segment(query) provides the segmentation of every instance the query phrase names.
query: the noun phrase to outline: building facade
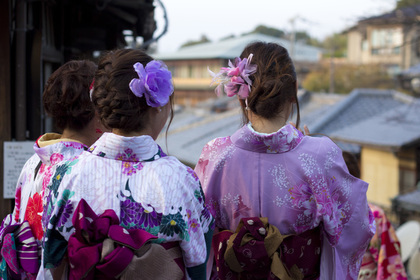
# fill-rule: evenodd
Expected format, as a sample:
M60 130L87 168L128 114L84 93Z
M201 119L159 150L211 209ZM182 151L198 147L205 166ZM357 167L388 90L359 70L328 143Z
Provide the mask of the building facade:
M303 78L302 76L319 63L322 55L322 49L296 42L292 45L289 41L283 39L260 34L250 34L243 36L230 38L216 42L212 42L195 45L182 48L173 53L160 53L153 55L158 59L164 61L173 75L176 94L175 95L175 103L186 106L193 106L199 102L214 97L214 88L210 87L211 79L208 69L214 72L218 72L221 67L226 67L229 60L233 61L235 57L240 56L241 52L249 43L257 41L270 42L274 42L283 46L290 51L293 47L294 62L299 78Z
M382 64L386 66L390 73L397 73L419 63L420 63L420 26L419 22L420 12L420 5L416 5L396 10L377 16L361 20L353 27L345 31L348 37L347 56L349 62L357 64Z

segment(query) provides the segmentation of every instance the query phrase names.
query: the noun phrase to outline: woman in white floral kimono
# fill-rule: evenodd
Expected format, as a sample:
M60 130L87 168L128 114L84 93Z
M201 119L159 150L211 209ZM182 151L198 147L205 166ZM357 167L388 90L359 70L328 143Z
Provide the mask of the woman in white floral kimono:
M205 279L208 248L212 235L213 219L206 207L200 183L194 171L171 156L165 155L155 141L172 112L173 87L171 74L163 62L154 60L142 51L125 49L107 53L100 59L93 87L92 99L96 110L105 126L111 129L113 133L106 133L76 160L60 166L54 175L57 179L51 187L51 194L46 212L49 221L44 248L44 265L46 269L58 266L63 258L69 269L68 278L73 279L104 279L116 277L123 279ZM151 261L140 252L146 244L166 245L171 244L178 248L181 255L173 258L175 262L161 260ZM116 247L111 250L105 249L110 244ZM99 247L102 255L96 254ZM168 267L176 262L176 266ZM127 234L119 235L114 232Z
M41 220L43 211L43 198L48 194L48 186L57 165L79 155L101 136L103 127L95 115L94 110L89 94L89 88L91 84L97 67L94 62L83 60L78 61L74 60L66 63L60 67L48 78L43 95L43 105L46 112L54 121L55 127L63 134L53 133L47 133L39 137L34 145L35 154L26 162L18 179L15 197L15 205L13 214L6 217L0 232L0 247L6 252L4 239L9 239L7 245L13 245L19 251L20 246L26 245L25 254L20 253L16 263L3 253L0 259L4 265L0 265L0 277L30 278L36 275L39 267L38 248L40 246L44 231ZM20 238L19 232L24 232L28 228L32 229L24 239ZM12 233L18 238L11 238ZM24 263L18 265L19 261Z
M231 136L212 140L204 148L195 170L203 185L207 203L215 217L217 228L223 232L214 237L213 246L219 279L228 276L234 271L243 274L250 279L261 279L261 275L252 271L257 250L243 250L243 256L236 250L236 259L228 258L231 234L236 230L236 234L243 234L244 229L255 238L250 244L258 243L261 237L266 241L270 231L265 220L260 221L254 217L268 217L268 223L279 230L274 236L280 240L287 235L293 235L285 239L277 252L264 257L284 263L285 269L281 272L275 271L279 266L266 268L266 279L357 279L362 257L374 232L374 221L365 198L368 184L350 175L339 148L327 137L306 137L292 125L287 123L293 104L298 105L296 73L292 62L285 48L273 43L256 42L247 46L239 58L216 74L211 72L218 86L216 92L225 91L228 96L237 96L243 110L244 126ZM235 263L241 263L240 267L234 270ZM226 249L224 262L221 252ZM258 221L262 228L254 228ZM297 127L299 124L299 106L298 111ZM228 263L231 270L226 270ZM241 245L247 244L243 239Z

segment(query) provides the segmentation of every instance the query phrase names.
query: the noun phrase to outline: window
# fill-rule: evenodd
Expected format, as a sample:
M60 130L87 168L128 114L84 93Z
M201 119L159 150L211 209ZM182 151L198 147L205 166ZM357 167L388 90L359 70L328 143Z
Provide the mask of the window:
M168 70L172 73L172 77L176 77L177 72L176 74L176 68L177 67L173 66L168 65Z
M193 77L193 67L194 66L190 65L188 67L188 77L191 78Z
M402 28L390 28L376 29L372 30L371 35L371 47L372 45L371 51L372 55L383 55L396 54L400 54L401 50L400 48L403 43L403 39Z
M402 194L410 192L416 189L416 171L414 170L404 168L400 168L400 193Z

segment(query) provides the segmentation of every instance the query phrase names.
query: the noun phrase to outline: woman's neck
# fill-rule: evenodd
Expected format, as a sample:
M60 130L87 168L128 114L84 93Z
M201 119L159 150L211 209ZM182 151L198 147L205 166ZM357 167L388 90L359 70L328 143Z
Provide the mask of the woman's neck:
M136 131L126 132L122 130L113 128L115 129L112 129L112 133L120 136L129 137L141 136L146 135L150 135L150 132L146 131Z
M267 119L254 115L253 116L250 120L252 126L255 131L262 133L266 133L268 134L276 132L282 128L286 123L287 120L283 118Z
M69 139L77 141L82 143L85 145L89 146L93 144L97 139L99 137L94 137L96 136L91 134L93 133L84 133L82 129L82 131L78 131L69 129L64 129L64 130L61 136L62 139Z
M63 138L75 140L84 144L85 145L90 146L101 136L103 132L98 127L95 123L99 121L95 118L93 118L83 129L75 130L76 129L65 128L62 133L61 138Z
M292 112L292 103L286 105L282 111L276 116L272 118L268 119L262 117L254 113L250 110L246 110L248 118L254 130L261 133L267 133L267 134L276 132L286 125L288 119Z

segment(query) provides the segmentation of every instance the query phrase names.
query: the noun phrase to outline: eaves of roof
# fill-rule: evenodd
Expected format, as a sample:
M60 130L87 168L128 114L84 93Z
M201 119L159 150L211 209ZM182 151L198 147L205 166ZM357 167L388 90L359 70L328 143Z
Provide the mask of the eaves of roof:
M400 24L409 23L413 23L420 14L420 5L414 5L399 9L393 10L387 13L363 19L359 21L359 24L381 24L402 23Z

